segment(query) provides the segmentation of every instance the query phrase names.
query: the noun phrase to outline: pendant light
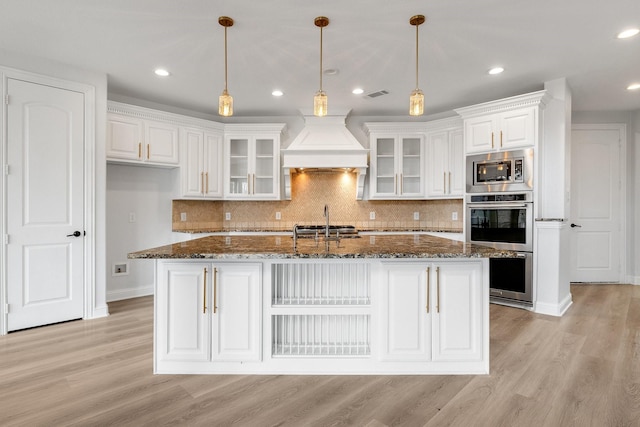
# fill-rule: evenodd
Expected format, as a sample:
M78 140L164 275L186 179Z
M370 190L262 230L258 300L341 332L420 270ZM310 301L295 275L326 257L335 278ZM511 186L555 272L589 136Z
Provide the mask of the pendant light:
M314 22L316 26L320 28L320 89L316 93L314 97L314 105L313 107L314 115L319 117L326 116L327 112L327 97L325 93L322 88L322 78L323 68L322 64L323 56L323 28L329 24L329 18L322 16L315 18Z
M224 27L224 56L225 78L225 83L223 92L219 98L219 115L223 116L228 117L233 115L233 98L229 94L227 90L227 28L233 26L234 22L232 18L225 16L221 16L218 20L219 24Z
M424 94L418 87L418 27L425 22L425 15L416 15L411 17L409 23L416 27L416 85L410 96L410 101L409 114L412 116L421 116L424 112Z

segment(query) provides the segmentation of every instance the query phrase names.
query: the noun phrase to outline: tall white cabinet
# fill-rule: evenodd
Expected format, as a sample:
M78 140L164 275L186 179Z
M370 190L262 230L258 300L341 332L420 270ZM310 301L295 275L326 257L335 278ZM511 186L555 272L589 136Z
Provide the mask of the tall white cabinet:
M221 199L223 195L223 132L212 129L189 127L183 127L180 134L182 150L181 176L182 192L183 197L189 197L216 199Z
M462 120L458 118L440 120L427 123L428 127L426 131L426 194L427 198L461 198L464 194L464 142L462 124Z

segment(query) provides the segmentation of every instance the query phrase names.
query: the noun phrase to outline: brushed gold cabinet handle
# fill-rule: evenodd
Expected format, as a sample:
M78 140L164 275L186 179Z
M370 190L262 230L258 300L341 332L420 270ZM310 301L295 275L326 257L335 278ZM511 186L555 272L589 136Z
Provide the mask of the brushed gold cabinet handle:
M426 272L426 291L427 295L426 302L426 311L427 315L429 313L430 301L430 267L427 267Z
M201 193L204 194L204 174L205 173L201 172Z
M203 289L203 314L206 314L206 297L207 277L207 269L205 266L204 270Z
M213 299L214 297L213 306L213 313L216 314L217 310L217 268L214 268L213 275L214 286L213 293Z
M138 149L138 158L142 158L142 151L141 153L142 148L142 144L143 143L139 142Z
M502 149L503 145L503 131L500 131L500 146Z
M492 132L491 135L491 147L494 148L494 132Z
M443 193L445 194L447 193L446 188L446 172L443 172Z
M399 178L400 188L400 193L402 196L403 192L403 174L400 174L400 180Z
M449 187L448 193L451 193L451 172L448 172L448 189Z
M436 274L437 290L437 294L436 309L437 313L439 313L440 303L440 282L439 267L436 267Z
M205 175L205 188L206 186L205 194L208 194L209 190L209 185L208 172L207 172L203 175Z
M150 144L147 144L147 159L150 159Z

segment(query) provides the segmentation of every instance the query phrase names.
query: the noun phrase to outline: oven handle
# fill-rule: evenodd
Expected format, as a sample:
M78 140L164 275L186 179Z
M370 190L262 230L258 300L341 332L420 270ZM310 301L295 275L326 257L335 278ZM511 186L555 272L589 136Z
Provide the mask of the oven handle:
M527 206L532 204L530 203L517 204L509 203L484 204L467 203L468 208L479 208L483 209L490 208L496 209L507 208L526 208Z

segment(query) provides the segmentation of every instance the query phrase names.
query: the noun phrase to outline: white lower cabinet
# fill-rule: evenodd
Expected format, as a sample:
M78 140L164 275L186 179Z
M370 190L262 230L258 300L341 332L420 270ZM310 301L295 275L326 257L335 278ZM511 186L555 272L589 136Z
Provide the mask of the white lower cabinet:
M261 278L262 268L261 264L245 263L159 262L157 268L155 319L155 371L163 373L174 372L194 373L207 368L194 366L193 362L209 363L259 361L261 357Z
M481 263L461 262L439 263L384 263L381 285L380 326L381 360L390 361L481 361L484 356L483 349L484 324L483 319L484 305Z
M488 374L489 363L488 308L488 259L444 260L427 259L391 260L377 259L317 260L269 260L251 259L246 261L206 262L194 260L159 260L157 264L154 371L158 373L191 374L257 373L290 374Z

